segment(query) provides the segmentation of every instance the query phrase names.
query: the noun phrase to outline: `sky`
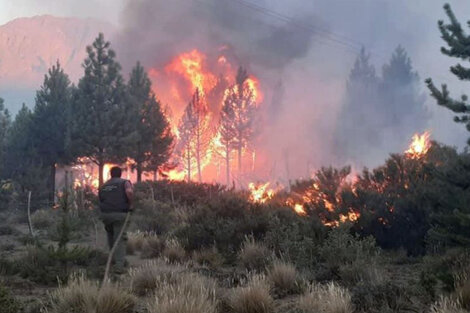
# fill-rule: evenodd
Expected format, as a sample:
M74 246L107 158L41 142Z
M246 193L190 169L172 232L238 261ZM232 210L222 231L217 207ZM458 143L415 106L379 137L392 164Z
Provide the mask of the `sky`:
M199 38L209 41L214 38L201 36L201 32L209 34L217 27L233 42L238 43L238 48L251 57L254 69L261 64L267 55L276 60L286 61L282 68L274 68L270 71L260 71L267 81L278 72L288 77L286 96L289 104L294 103L299 107L299 112L310 112L312 105L317 105L322 114L327 114L328 110L341 102L341 95L349 72L357 54L357 47L363 45L371 55L371 60L379 74L383 65L388 62L393 51L398 45L402 45L410 56L414 69L419 72L423 94L430 94L424 85L424 78L432 77L436 84L447 83L452 95L457 97L468 90L468 83L459 82L447 69L458 61L441 54L439 49L443 44L437 25L439 18L448 21L442 6L448 1L465 28L465 21L470 20L470 0L248 0L29 0L0 0L0 25L15 18L46 14L60 16L89 17L108 22L123 29L137 29L138 37L135 32L123 31L127 35L118 50L118 58L129 54L133 57L122 61L134 63L137 56L146 66L165 61L165 53L180 48L179 44ZM307 45L299 45L299 50L286 49L269 39L286 39L275 36L288 36L299 27L290 28L280 18L241 6L241 2L253 3L289 17L297 18L303 24L321 28L341 41L352 42L356 50L351 52L344 45L335 43L318 34L306 37ZM468 134L463 126L452 122L452 113L436 105L434 99L428 96L426 101L433 114L429 126L433 131L433 138L445 143L463 147ZM237 14L244 17L253 28L247 31L239 24L229 22ZM260 53L257 45L261 37L266 46L278 50L278 54L265 50ZM320 104L314 101L319 93L325 93ZM324 123L323 115L318 114L315 123ZM208 20L209 27L197 21L202 17ZM275 32L266 40L266 34L271 34L272 29L281 31ZM139 42L130 44L135 37ZM237 11L229 11L230 6Z
M124 6L124 0L0 0L0 25L4 24L9 21L16 18L47 14L59 16L90 17L95 18L109 22L115 25L118 23L119 16Z

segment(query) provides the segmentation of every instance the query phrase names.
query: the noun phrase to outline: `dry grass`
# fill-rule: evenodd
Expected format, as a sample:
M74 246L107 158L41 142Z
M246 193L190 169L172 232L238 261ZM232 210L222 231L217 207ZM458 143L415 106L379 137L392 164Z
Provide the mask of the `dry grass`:
M184 273L179 275L175 280L169 281L162 281L156 290L154 298L147 306L149 313L217 313L216 286L214 281L194 273Z
M222 255L218 252L217 248L214 246L215 247L200 250L196 251L194 251L192 257L195 262L200 265L207 266L211 268L215 269L219 267L224 263L224 259Z
M430 312L433 313L465 313L469 311L464 310L459 302L450 298L446 297L441 297L438 301L431 305Z
M281 297L288 295L300 293L301 289L301 285L299 280L299 276L296 269L294 265L290 263L284 262L280 260L276 260L273 264L268 271L267 278L274 290L275 294Z
M174 239L168 239L166 243L163 252L163 256L171 263L181 263L185 260L186 254L185 250L184 249L181 245L178 240Z
M57 212L56 212L51 209L39 209L41 210L37 210L31 214L31 222L33 226L33 229L46 229L52 227L53 224L56 223L58 215Z
M134 297L118 286L110 283L105 285L101 290L97 283L85 279L83 275L71 277L68 286L60 286L56 291L51 294L51 307L50 312L55 313L68 313L72 312L89 313L131 313L134 311L135 301Z
M165 245L164 241L155 234L151 234L147 235L144 239L141 249L141 257L144 258L155 258L161 256L162 252L164 249Z
M137 231L133 232L128 232L127 235L128 238L127 243L127 253L129 254L133 254L137 251L140 251L142 248L142 246L146 236L146 232Z
M249 270L261 270L265 268L269 262L271 258L271 252L265 246L261 244L256 242L252 236L246 236L245 240L239 253L239 259L240 265Z
M326 285L312 284L307 292L298 299L298 307L302 312L309 313L316 313L320 312L325 313L349 313L353 312L353 306L351 300L351 295L348 290L341 287L333 283L330 283Z
M187 268L182 266L174 265L169 264L159 258L158 260L153 260L138 268L131 269L129 272L131 289L136 295L143 296L154 291L157 287L165 282L172 282L176 280L176 277L187 270Z
M233 289L228 299L228 305L233 313L270 313L274 312L274 301L270 294L270 287L265 277L261 275L258 275L251 278L247 286Z

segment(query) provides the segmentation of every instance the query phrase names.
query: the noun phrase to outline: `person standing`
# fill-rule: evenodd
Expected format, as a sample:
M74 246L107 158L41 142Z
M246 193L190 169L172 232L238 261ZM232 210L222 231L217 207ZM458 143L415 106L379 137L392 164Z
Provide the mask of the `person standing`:
M134 193L132 184L129 180L121 179L122 171L120 167L112 167L110 171L111 178L102 185L99 189L100 217L104 224L105 229L107 233L107 240L110 251L111 250L125 224L126 217L129 212L131 212L131 206ZM126 257L126 252L127 236L124 232L120 240L117 245L113 258L117 270L124 269L127 264L125 257Z

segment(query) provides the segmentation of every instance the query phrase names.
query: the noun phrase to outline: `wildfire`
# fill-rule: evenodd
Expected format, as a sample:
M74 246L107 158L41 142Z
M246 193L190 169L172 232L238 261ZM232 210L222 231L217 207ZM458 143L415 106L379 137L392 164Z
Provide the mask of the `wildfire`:
M198 50L195 49L189 52L183 53L173 59L171 63L167 65L165 69L167 73L174 72L181 75L191 83L191 92L198 89L202 92L208 92L213 89L217 82L217 77L213 73L204 70L204 63L206 58L204 54Z
M77 164L72 167L73 173L72 179L74 188L84 187L87 186L92 187L92 189L97 190L99 186L99 175L97 166L93 162L87 158L78 158L76 161ZM105 164L103 171L103 176L104 182L110 178L110 171L114 164Z
M414 159L418 159L421 158L426 155L428 151L431 146L430 139L430 133L426 131L421 135L417 134L413 135L411 145L410 143L409 149L405 151L405 155L406 155L410 158Z
M249 198L251 202L256 203L264 203L270 199L274 196L275 192L273 189L268 188L270 184L268 181L267 183L261 184L250 183L249 186L250 196Z

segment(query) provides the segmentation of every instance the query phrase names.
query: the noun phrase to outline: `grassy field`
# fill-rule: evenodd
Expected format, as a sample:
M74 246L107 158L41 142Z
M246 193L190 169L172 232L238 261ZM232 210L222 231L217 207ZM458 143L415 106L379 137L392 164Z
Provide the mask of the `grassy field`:
M263 204L251 203L245 193L221 189L213 185L199 186L177 185L164 198L165 190L151 190L152 184L137 185L137 200L127 236L129 270L123 273L111 272L111 281L102 284L107 256L104 229L93 206L93 195L88 195L88 206L75 198L64 207L37 209L32 215L34 238L30 235L25 212L13 211L2 212L0 231L0 312L114 312L187 313L210 312L259 313L280 312L332 313L369 312L464 312L470 305L470 285L468 281L468 254L463 247L411 256L403 249L380 249L373 236L359 236L354 232L352 223L345 223L337 227L326 227L314 216L301 216L289 208L274 202Z

